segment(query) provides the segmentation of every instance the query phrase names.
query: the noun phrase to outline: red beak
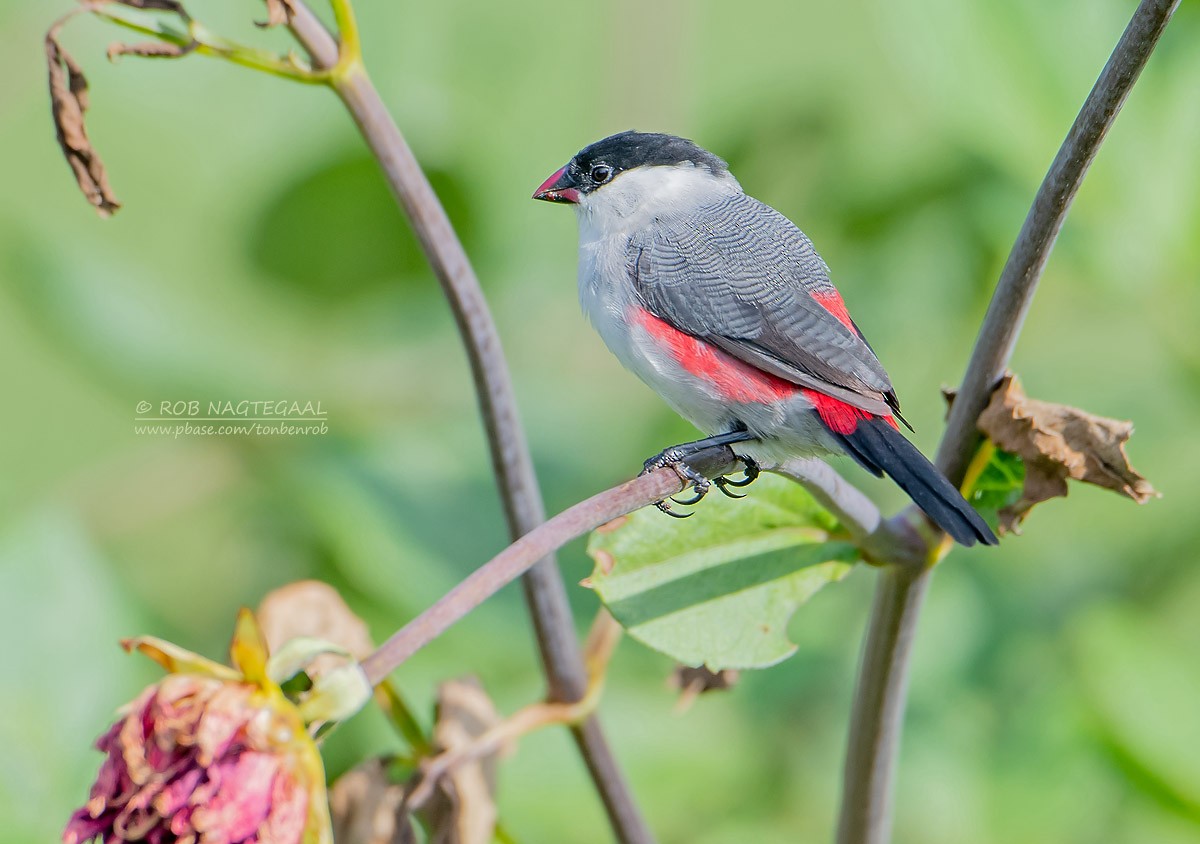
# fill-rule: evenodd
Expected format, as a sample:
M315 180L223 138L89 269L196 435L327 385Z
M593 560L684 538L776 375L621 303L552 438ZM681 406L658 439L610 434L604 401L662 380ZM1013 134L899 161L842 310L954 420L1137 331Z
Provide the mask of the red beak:
M562 202L577 204L581 198L577 182L566 172L568 167L564 166L544 181L533 194L533 199L551 202Z

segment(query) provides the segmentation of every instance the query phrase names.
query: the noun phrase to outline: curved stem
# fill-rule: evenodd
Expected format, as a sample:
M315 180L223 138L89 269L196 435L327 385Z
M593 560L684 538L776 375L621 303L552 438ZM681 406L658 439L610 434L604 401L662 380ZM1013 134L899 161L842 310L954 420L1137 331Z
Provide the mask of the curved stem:
M302 0L293 0L290 28L318 66L336 67L333 84L379 161L395 197L405 211L455 317L469 359L496 478L512 539L519 539L543 523L545 512L498 333L478 280L453 227L420 166L359 60L357 34L343 32L344 46L354 60L343 63L334 39ZM586 692L586 675L564 586L551 550L536 565L524 567L524 589L552 702L575 702ZM620 842L640 844L654 841L615 762L597 719L593 716L571 730ZM338 20L352 22L349 0L333 0Z
M668 468L661 468L591 497L565 510L514 542L458 584L426 611L395 633L362 662L362 667L372 684L376 683L492 595L537 564L542 559L567 543L616 518L683 491L684 483L676 472ZM713 477L731 472L737 461L726 446L703 451L689 459L689 464L707 476Z
M963 383L951 407L946 430L938 450L936 464L955 483L960 483L978 441L976 422L987 403L995 385L1005 371L1046 262L1072 202L1104 138L1177 7L1180 0L1142 0L1067 135L1042 182L999 279L965 373Z
M961 484L978 442L976 422L1007 365L1047 259L1071 203L1106 134L1174 12L1180 0L1142 0L1070 130L1041 185L998 282L950 416L935 462L953 483ZM895 567L881 573L863 652L850 727L837 844L885 844L890 838L890 811L893 775L906 697L908 668L913 636L932 570L911 572ZM931 550L930 565L939 557L941 548Z

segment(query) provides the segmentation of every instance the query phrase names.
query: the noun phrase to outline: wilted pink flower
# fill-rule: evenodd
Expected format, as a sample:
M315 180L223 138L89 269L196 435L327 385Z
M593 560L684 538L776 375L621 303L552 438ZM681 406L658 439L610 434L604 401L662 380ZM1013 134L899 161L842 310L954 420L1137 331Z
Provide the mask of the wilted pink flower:
M172 673L121 710L122 717L95 745L106 755L87 804L73 815L63 835L63 844L78 844L97 838L105 844L136 842L159 844L315 844L331 841L322 761L299 710L267 675L267 652L252 614L242 612L231 649L233 669L148 637L123 643L154 658Z

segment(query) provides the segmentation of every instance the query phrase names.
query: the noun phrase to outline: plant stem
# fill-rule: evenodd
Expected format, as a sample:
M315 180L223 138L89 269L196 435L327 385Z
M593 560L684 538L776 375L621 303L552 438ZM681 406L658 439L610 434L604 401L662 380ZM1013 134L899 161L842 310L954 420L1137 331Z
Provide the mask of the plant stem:
M361 63L361 46L356 17L351 0L331 0L339 42L337 71L342 73L353 65Z
M998 282L955 402L935 462L952 482L961 484L978 442L976 422L1007 365L1051 249L1073 199L1108 130L1174 12L1180 0L1142 0L1058 152L1039 189ZM892 783L906 697L909 659L917 621L933 570L910 572L895 566L881 572L862 657L849 734L837 844L883 844L890 840ZM940 549L931 550L930 564L940 556Z
M915 568L922 566L928 551L926 540L919 534L913 524L902 518L884 520L877 506L856 487L849 483L825 461L817 458L793 458L769 470L800 483L821 505L835 516L862 551L867 561L876 564L892 564Z
M1180 0L1142 0L1053 161L1039 189L999 279L965 373L963 382L951 407L945 433L938 450L936 464L955 483L960 483L979 439L975 424L987 403L995 385L1004 374L1049 255L1072 202L1104 138L1177 7Z
M587 693L578 701L571 703L541 701L523 708L493 726L464 745L447 750L420 763L421 779L405 799L409 805L419 807L429 799L440 780L461 763L495 753L518 738L545 727L554 725L575 726L587 719L595 710L602 694L607 668L613 652L622 635L622 628L605 609L600 608L584 649L588 671Z
M133 31L152 36L163 42L197 54L223 59L245 67L307 84L326 84L330 82L330 74L301 66L286 58L264 50L239 44L218 36L193 19L174 21L159 13L148 12L114 3L91 3L83 9L109 22Z
M454 314L468 355L498 486L512 538L517 541L544 522L545 512L497 330L478 281L454 229L421 168L366 73L357 53L357 34L343 33L343 53L303 0L294 0L291 29L317 65L337 68L333 84L380 163L395 196L406 213ZM525 571L523 585L552 702L576 702L585 695L587 680L562 579L549 548L544 559ZM628 844L645 844L654 841L614 760L595 715L571 729L619 840ZM350 0L333 0L338 21L351 21Z
M672 469L662 468L597 494L565 510L510 545L459 583L427 610L394 634L361 663L370 682L376 683L492 595L535 565L542 558L574 539L618 517L682 491L684 483ZM725 446L690 458L689 463L708 476L726 473L735 465L735 459Z
M837 840L840 844L855 842L887 842L890 836L891 789L908 681L908 666L916 624L932 570L916 570L894 565L885 568L879 574L851 717L851 727L845 762L846 781Z

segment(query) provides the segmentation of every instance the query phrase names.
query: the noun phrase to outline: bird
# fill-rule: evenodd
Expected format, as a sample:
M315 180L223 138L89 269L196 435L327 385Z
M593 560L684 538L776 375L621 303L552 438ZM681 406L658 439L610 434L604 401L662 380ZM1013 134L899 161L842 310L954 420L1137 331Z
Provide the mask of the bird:
M685 137L630 130L588 144L535 190L534 199L574 206L579 224L578 290L583 313L618 360L707 437L668 448L645 463L645 471L669 465L694 489L693 498L676 503L694 505L710 490L709 480L686 464L687 458L708 447L728 444L746 468L742 479L718 478L715 484L726 493L755 479L760 465L777 464L792 457L847 454L874 476L890 476L933 522L963 546L998 543L994 532L940 471L899 431L900 404L890 378L848 310L810 239L782 213L746 194L724 160ZM663 500L657 506L670 515L679 515Z

